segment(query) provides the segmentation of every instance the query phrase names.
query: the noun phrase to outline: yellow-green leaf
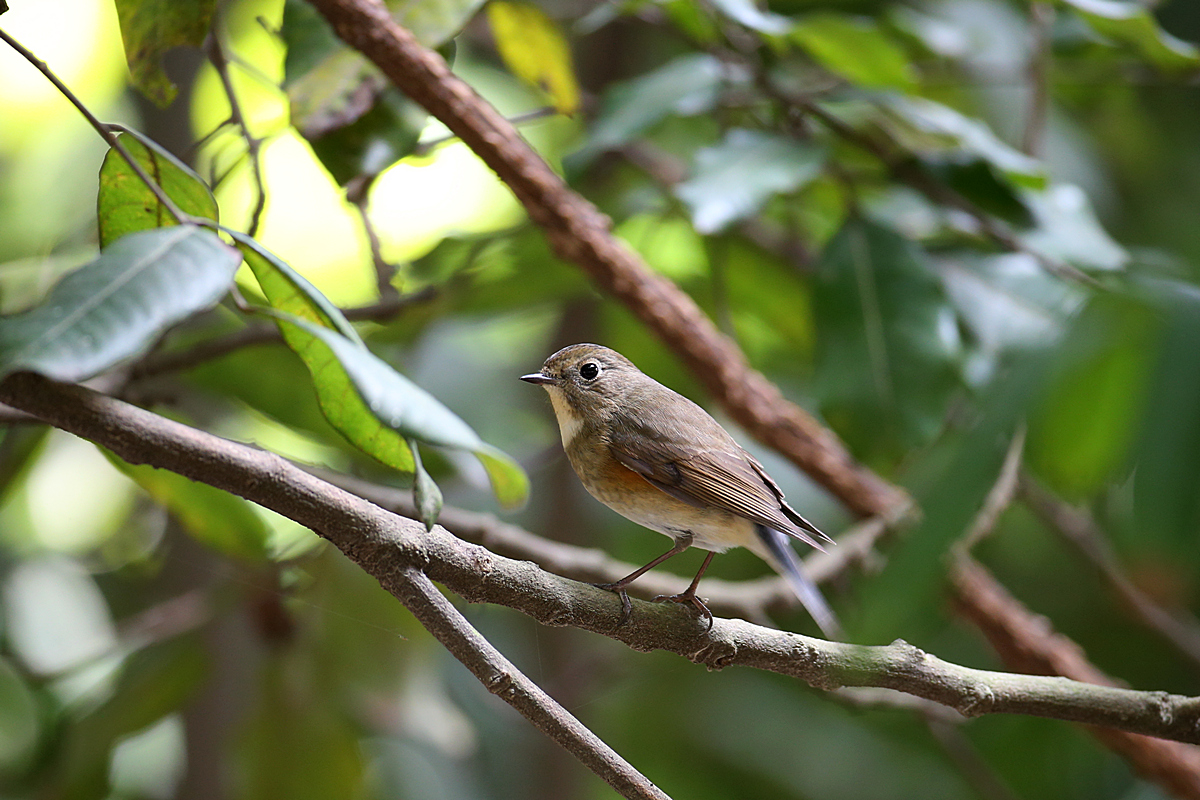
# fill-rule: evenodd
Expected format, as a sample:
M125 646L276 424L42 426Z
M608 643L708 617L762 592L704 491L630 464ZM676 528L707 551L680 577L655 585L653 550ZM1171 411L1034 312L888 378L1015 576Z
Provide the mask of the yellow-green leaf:
M564 114L572 114L578 109L580 93L574 73L569 47L557 25L538 8L528 3L497 0L487 5L488 16L499 53L511 71L522 80L545 91L550 97L555 108Z

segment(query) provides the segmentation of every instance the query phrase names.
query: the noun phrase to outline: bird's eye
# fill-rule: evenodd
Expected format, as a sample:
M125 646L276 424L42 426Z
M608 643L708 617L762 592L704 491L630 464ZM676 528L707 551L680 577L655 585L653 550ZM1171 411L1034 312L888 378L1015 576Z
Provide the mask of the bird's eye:
M592 381L598 376L601 370L599 365L593 361L587 361L579 369L579 373L582 378L587 381Z

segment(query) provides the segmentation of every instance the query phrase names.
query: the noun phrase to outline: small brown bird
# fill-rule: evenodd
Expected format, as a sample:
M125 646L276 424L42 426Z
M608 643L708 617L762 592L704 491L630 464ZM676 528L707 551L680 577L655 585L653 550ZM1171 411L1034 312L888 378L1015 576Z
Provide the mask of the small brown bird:
M798 539L818 549L831 540L785 502L783 494L758 461L746 451L701 407L639 371L628 359L613 350L594 344L575 344L550 355L539 372L522 376L521 380L541 385L548 391L568 458L584 486L595 498L632 521L671 537L675 544L669 551L615 583L599 585L620 595L626 620L632 609L625 587L649 570L692 545L710 551L691 585L682 594L659 598L693 605L712 624L712 614L695 591L714 554L736 546L747 547L782 575L828 637L837 638L839 625L822 596L806 575L788 539Z

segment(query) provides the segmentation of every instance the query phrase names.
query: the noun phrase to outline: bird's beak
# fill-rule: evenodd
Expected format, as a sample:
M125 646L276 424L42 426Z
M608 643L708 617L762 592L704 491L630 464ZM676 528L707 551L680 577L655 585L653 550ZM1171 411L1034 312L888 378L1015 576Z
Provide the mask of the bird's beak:
M557 380L540 372L521 376L520 380L539 385L553 385L557 383Z

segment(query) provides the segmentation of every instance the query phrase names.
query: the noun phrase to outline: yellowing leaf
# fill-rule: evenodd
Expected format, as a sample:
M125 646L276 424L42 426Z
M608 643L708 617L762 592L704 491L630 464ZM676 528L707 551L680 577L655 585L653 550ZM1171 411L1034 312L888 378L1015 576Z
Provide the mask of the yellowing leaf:
M549 94L555 108L564 114L573 114L579 107L579 91L574 72L568 44L556 24L539 9L528 3L498 0L489 4L487 8L490 23L499 53L513 74L530 84L540 88Z

